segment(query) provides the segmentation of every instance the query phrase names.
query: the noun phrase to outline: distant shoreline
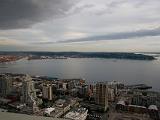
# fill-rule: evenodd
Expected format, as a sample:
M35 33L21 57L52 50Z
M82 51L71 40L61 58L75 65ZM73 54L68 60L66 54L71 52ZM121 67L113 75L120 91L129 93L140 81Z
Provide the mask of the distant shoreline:
M157 59L155 57L151 55L147 55L139 53L129 53L113 52L0 52L0 55L10 55L15 56L28 57L28 60L41 59L59 59L76 58L96 58L113 59L121 59L138 60L153 60Z

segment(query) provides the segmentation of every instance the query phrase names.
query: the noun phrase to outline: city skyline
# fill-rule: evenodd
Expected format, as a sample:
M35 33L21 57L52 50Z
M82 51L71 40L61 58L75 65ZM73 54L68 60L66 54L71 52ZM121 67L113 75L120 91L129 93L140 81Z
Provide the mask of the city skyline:
M109 1L101 0L68 0L70 1L62 0L46 0L45 2L42 0L2 0L0 4L0 51L93 51L116 52L160 52L160 21L160 15L158 14L160 9L160 0L140 0L142 1L134 0L107 0Z

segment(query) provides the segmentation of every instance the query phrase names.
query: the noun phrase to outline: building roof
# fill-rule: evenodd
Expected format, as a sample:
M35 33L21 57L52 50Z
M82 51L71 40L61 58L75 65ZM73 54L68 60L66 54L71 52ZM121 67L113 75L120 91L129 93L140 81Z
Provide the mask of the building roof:
M119 100L117 104L122 105L126 105L125 102L126 101L121 100L120 101Z
M155 105L150 105L148 108L148 109L153 110L158 110L157 106Z
M144 106L132 105L127 105L130 107L135 107L142 108L146 109L146 107Z
M44 112L48 114L49 114L56 109L51 107L50 108L46 108Z
M11 102L11 100L10 99L0 98L0 102L7 103Z
M81 119L85 116L86 112L87 112L89 111L85 108L79 108L77 109L72 111L66 114L65 117L66 118L74 120L80 120Z

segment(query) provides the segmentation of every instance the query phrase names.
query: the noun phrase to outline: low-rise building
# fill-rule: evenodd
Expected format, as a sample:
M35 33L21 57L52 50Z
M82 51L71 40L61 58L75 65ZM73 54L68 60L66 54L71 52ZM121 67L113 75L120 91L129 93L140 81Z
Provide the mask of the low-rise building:
M130 105L128 105L128 111L130 112L142 114L147 114L148 111L146 107L144 106Z
M151 118L155 120L159 120L160 118L158 109L156 105L151 105L148 107L148 111Z
M47 115L55 118L59 118L60 117L70 110L71 108L72 107L76 105L77 101L76 99L57 99L59 100L55 101L55 104L51 107L55 109L54 110L52 109L54 111L50 112L51 113Z
M86 120L88 111L86 108L78 108L74 110L69 112L70 113L68 113L63 117L65 118L73 120Z
M45 117L46 116L50 116L53 111L55 111L55 108L49 107L51 108L46 108L44 112Z
M12 102L14 103L11 103L10 102L9 107L14 109L19 110L24 109L22 108L26 107L26 104L18 102Z

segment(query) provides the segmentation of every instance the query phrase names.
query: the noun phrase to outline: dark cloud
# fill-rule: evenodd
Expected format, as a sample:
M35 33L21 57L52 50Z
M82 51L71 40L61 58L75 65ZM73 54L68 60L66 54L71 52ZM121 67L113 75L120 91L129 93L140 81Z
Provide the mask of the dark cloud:
M53 17L54 18L56 18L60 16L65 15L65 12L69 10L75 2L72 0L0 0L0 29L9 29L24 28L28 27L34 24Z
M109 40L116 40L127 39L138 38L142 37L155 36L160 36L160 26L159 28L148 30L141 30L130 32L125 32L115 33L107 35L103 35L93 36L82 38L76 39L72 39L61 41L56 41L59 43L68 43L81 42L94 41Z

